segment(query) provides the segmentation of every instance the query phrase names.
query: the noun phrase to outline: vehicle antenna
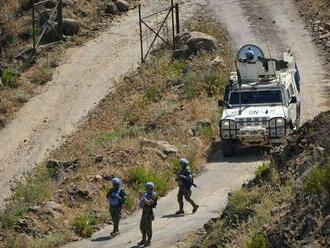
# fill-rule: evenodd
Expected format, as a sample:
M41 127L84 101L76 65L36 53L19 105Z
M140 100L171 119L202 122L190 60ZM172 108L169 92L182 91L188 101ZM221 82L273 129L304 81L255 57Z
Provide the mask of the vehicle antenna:
M241 105L241 92L242 80L237 64L237 60L236 58L235 63L237 74L238 81L239 87L239 114L240 116L242 112Z

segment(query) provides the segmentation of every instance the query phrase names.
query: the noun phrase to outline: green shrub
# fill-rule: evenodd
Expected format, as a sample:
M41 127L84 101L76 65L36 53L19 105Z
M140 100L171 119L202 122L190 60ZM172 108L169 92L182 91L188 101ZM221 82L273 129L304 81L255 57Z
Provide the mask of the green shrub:
M142 134L143 132L142 130L135 127L130 127L126 128L122 128L114 131L102 133L100 134L94 139L97 144L107 145L105 144L113 142L126 138L136 137Z
M98 222L98 220L96 216L95 215L88 212L84 214L76 217L74 220L73 226L75 233L82 237L86 238L90 237L93 233L94 231L94 227Z
M131 168L129 171L129 181L132 186L137 190L141 192L145 190L144 186L146 182L150 181L154 183L155 185L155 190L160 196L164 196L167 192L169 189L170 185L169 185L172 174L169 170L160 172L152 170L146 169L143 167L134 167L136 168Z
M14 194L14 198L24 202L30 206L32 206L45 201L49 199L51 195L51 181L49 177L48 171L43 167L39 167L35 172L34 176L30 178L25 182L19 182L15 187Z
M152 86L148 88L145 92L143 98L145 102L149 103L156 102L160 101L162 97L161 94L160 90L156 87L154 86Z
M269 171L269 162L263 162L262 165L261 165L257 168L255 173L257 177L261 177L268 169Z
M261 195L259 191L253 190L249 191L248 189L243 188L239 190L238 190L228 197L228 205L229 212L233 215L240 216L240 215L253 206L253 204L257 203L261 201Z
M248 245L248 248L267 248L267 241L263 234L259 234L255 233L252 238Z
M304 190L309 193L314 193L319 194L323 192L327 192L330 193L330 160L328 160L328 161L324 166L320 167L314 168L304 182Z
M28 207L26 204L18 202L12 202L4 208L5 209L0 210L0 222L3 226L7 228L11 228L17 224L20 219L22 219L23 216L29 208Z
M4 86L13 88L17 87L17 74L10 70L11 69L5 68L4 68L2 72L2 82Z

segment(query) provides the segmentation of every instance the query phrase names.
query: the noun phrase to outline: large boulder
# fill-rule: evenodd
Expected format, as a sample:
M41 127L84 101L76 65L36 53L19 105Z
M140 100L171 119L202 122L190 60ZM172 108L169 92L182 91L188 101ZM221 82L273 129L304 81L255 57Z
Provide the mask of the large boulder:
M144 138L142 139L141 140L141 145L145 147L151 147L156 148L166 155L170 155L172 154L174 155L179 153L179 149L175 146L170 144L169 142L165 141L157 141L151 140Z
M129 3L127 1L123 0L119 0L115 1L115 4L119 11L122 12L127 12L129 9Z
M174 39L175 47L178 49L174 51L173 56L174 59L185 59L189 58L192 54L196 54L199 51L211 51L219 48L219 43L217 39L210 35L200 32L184 32L186 33L181 33L177 35Z
M78 34L80 30L80 23L76 20L67 18L63 18L63 34L65 35L72 36Z
M44 6L47 8L53 8L57 5L57 1L59 0L50 0L46 2L45 1ZM62 0L62 3L63 7L73 7L75 4L75 2L71 0Z
M115 5L112 1L105 4L105 13L108 14L114 15L114 14L118 13L118 9L116 5L116 3Z

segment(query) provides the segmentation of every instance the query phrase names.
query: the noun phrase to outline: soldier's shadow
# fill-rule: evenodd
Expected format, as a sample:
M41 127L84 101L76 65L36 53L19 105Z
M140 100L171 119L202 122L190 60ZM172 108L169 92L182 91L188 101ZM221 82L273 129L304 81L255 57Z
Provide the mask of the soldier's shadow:
M164 215L160 218L177 218L184 217L190 215L192 215L192 213L188 213L186 214L172 214Z
M113 236L101 236L103 237L98 237L94 239L90 240L93 242L97 242L108 241L114 238Z

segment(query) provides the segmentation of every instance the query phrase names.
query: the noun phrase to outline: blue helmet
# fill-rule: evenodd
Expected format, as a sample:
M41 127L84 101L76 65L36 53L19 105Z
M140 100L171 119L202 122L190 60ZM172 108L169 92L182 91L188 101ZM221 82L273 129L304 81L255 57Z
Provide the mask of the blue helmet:
M189 161L185 158L181 158L179 161L179 162L181 166L185 166L189 164Z
M246 55L247 60L253 60L255 58L255 54L253 50L248 50L245 55Z
M147 189L154 189L154 183L152 182L147 182L145 185Z
M121 180L120 179L115 177L115 178L112 179L112 182L113 186L117 186L121 185Z

